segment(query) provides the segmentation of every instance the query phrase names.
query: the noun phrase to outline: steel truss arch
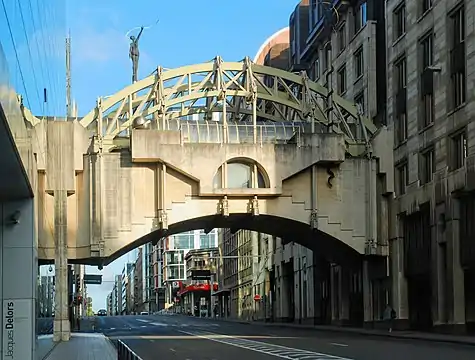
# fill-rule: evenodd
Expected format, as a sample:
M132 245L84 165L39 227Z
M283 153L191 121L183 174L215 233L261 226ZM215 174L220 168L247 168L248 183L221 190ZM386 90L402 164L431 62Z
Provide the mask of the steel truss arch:
M254 64L248 57L239 62L225 62L218 56L212 62L185 66L173 69L164 69L160 67L151 75L124 88L112 96L98 99L97 106L80 121L81 125L95 131L99 139L110 141L119 136L127 136L136 119L141 119L142 123L156 129L164 128L166 120L184 117L195 114L203 114L204 119L211 119L213 113L221 112L221 123L226 126L227 121L242 121L255 124L257 120L262 121L298 121L310 123L317 132L323 131L343 134L349 144L368 144L371 137L377 130L372 122L360 114L355 104L344 99L309 79L305 72L296 74L275 68ZM325 108L327 103L334 104L332 109ZM332 102L327 101L331 96Z

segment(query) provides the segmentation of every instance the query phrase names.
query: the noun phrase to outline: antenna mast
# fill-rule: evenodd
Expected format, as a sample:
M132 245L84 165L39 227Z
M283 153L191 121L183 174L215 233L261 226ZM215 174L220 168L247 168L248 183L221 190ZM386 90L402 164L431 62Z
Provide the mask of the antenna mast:
M71 66L70 68L71 62L71 41L70 32L68 32L68 36L66 38L66 101L67 115L67 119L73 116L72 114L73 108L72 110L71 91Z

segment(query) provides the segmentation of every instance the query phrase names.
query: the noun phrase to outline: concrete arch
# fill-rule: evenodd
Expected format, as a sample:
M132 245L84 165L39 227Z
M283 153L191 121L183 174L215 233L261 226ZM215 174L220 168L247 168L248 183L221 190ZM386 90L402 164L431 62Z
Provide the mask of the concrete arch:
M218 215L209 215L195 218L172 224L167 230L155 230L130 243L103 260L103 265L109 264L113 261L132 250L140 246L150 242L156 243L161 238L189 231L203 229L225 228L236 229L245 229L268 234L281 238L287 243L292 241L319 253L324 258L330 262L356 268L360 266L363 256L354 249L332 236L320 230L311 229L308 224L294 220L271 215L265 215L253 216L247 213L233 213L228 216ZM92 265L97 265L94 259L85 259L75 261L81 264L85 262Z

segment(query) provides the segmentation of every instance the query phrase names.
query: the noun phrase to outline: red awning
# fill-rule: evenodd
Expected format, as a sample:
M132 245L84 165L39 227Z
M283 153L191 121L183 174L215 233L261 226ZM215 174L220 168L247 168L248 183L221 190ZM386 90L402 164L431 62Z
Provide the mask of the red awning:
M181 296L186 293L190 292L205 291L211 291L211 285L209 284L198 284L196 285L189 285L179 291L178 291L177 295L180 296ZM218 284L213 284L213 291L217 291L218 289Z

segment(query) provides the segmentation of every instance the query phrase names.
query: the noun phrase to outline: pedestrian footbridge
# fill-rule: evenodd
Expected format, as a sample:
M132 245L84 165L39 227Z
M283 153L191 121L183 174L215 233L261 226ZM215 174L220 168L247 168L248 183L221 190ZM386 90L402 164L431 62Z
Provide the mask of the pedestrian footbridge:
M218 57L211 62L172 69L159 68L148 77L124 88L111 96L99 98L96 107L83 118L60 121L36 118L23 107L25 118L31 125L36 153L47 156L37 156L38 257L43 261L53 261L57 247L66 245L69 261L104 265L137 246L173 234L194 229L226 228L255 230L300 243L336 263L356 261L365 254L386 255L389 194L393 191L392 157L392 134L385 128L378 128L358 111L356 106L308 79L305 73L297 74L254 64L247 58L240 62L224 62Z

